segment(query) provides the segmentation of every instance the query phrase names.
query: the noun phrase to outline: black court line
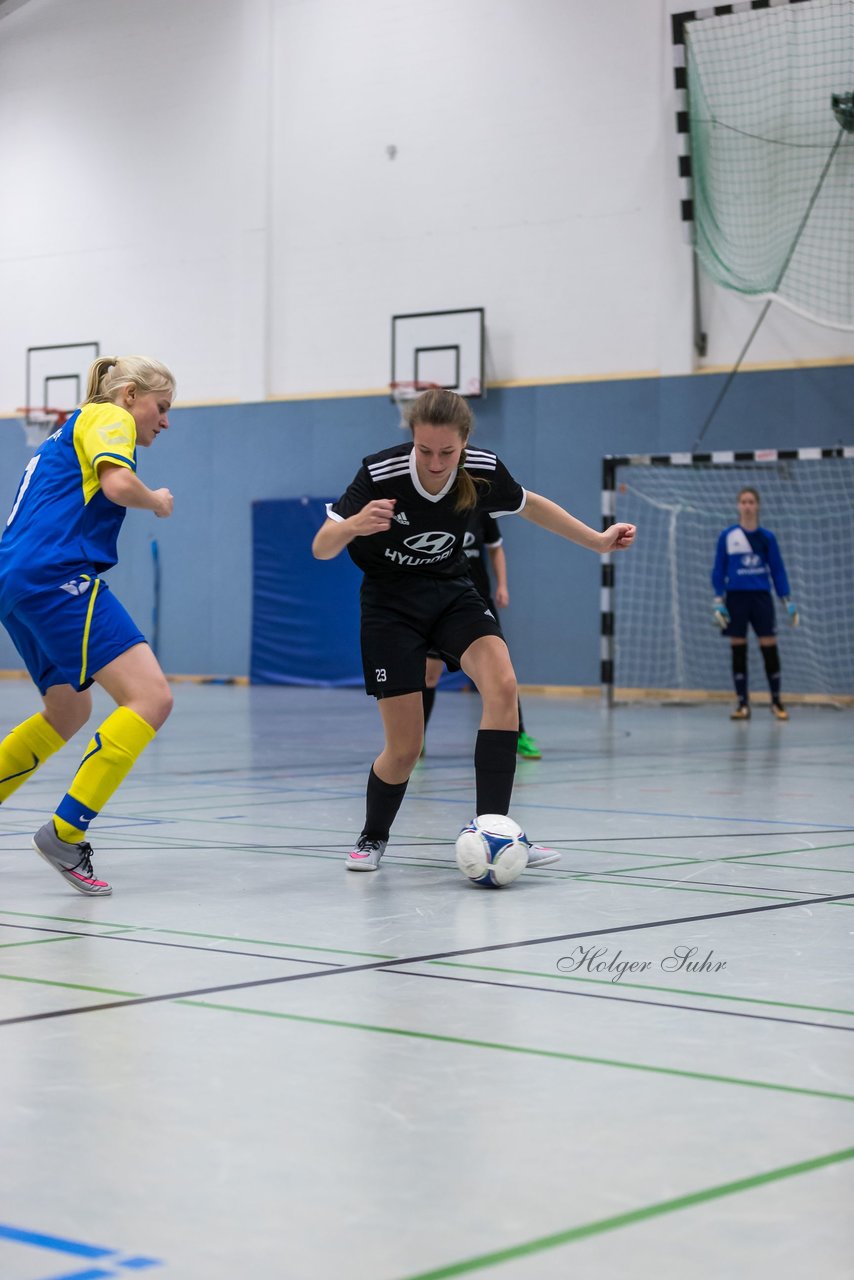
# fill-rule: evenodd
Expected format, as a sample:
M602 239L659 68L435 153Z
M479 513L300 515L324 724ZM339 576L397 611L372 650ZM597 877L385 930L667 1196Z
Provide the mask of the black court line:
M667 840L734 839L761 837L789 838L795 836L806 836L822 834L835 834L849 832L854 832L854 827L839 826L826 829L816 828L782 831L779 828L773 831L754 831L703 833L692 832L684 834L619 837L617 836L562 838L562 842L568 844L594 842L612 842L616 844Z
M611 927L454 950L317 970L311 973L303 973L143 997L137 997L89 1005L0 1019L0 1027L45 1020L104 1010L189 999L239 990L256 989L293 982L352 973L372 971L470 955L477 955L527 946L540 945L711 920L738 917L764 912L785 910L852 899L853 893L767 905Z
M663 1008L669 1010L688 1011L717 1016L730 1017L854 1033L854 1026L818 1022L809 1020L757 1014L724 1009L719 1009L616 995L612 995L513 982L434 973L425 974L421 972L395 968L384 971L392 974L495 987L503 989L530 991L567 997L611 1001ZM613 990L620 990L615 982Z
M6 928L42 932L54 935L101 939L108 937L115 937L119 940L144 945L195 951L210 955L225 955L274 960L275 961L318 966L332 964L327 960L304 959L272 953L256 953L239 950L190 944L183 944L127 935L117 935L79 930L74 931L55 928L0 922L0 928Z

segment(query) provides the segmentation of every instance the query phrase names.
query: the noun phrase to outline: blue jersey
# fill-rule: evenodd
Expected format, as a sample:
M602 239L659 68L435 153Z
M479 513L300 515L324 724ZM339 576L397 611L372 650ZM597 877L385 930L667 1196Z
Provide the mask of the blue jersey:
M711 576L714 591L717 596L736 591L771 591L772 584L781 598L790 596L790 587L776 538L770 531L761 527L749 532L737 524L724 530L719 536L715 561Z
M42 444L27 465L0 542L0 617L6 617L21 599L35 592L64 583L82 574L96 575L113 566L117 559L117 538L127 509L111 502L101 490L97 469L105 461L136 471L136 428L132 415L115 404L85 404Z

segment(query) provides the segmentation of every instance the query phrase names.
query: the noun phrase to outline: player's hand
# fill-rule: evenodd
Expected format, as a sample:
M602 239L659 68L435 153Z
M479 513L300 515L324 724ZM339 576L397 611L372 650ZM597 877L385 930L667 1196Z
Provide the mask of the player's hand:
M730 615L722 598L715 598L713 605L713 621L720 627L722 631L726 629L730 622Z
M790 598L785 601L785 603L789 622L792 627L798 626L799 622L799 612L794 602Z
M382 499L369 502L352 520L353 527L356 531L358 536L367 536L388 530L392 521L396 499Z
M506 587L500 586L495 588L494 597L495 604L500 608L506 608L509 603L509 592Z
M167 518L173 514L174 504L174 499L171 491L167 488L161 488L153 491L155 503L153 507L154 514L159 518Z
M636 526L625 523L615 523L608 527L602 534L603 539L602 552L626 549L632 545L636 531Z

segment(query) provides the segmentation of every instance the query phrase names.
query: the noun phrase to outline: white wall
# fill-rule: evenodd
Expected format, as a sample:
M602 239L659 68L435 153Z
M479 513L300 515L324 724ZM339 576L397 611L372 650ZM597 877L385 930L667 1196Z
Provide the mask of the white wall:
M691 259L679 226L669 14L677 0L76 0L32 0L0 15L0 365L0 415L22 402L24 349L29 345L98 339L105 351L148 351L173 365L185 403L379 389L388 379L390 316L395 312L485 305L489 339L488 379L500 382L691 370ZM773 308L749 356L751 362L784 362L854 355L854 340ZM711 366L734 360L759 307L706 284L703 300Z

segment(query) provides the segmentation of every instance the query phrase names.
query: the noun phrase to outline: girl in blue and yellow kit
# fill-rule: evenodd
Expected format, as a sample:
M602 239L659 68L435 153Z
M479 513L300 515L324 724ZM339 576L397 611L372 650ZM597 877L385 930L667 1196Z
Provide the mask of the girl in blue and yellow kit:
M118 705L94 734L68 790L52 816L33 837L33 848L76 890L92 897L111 893L110 884L94 875L87 829L170 714L173 701L164 674L139 629L99 575L117 562L117 537L128 507L153 511L158 518L172 515L173 497L168 488L150 489L136 476L136 447L150 447L167 424L176 384L170 370L155 360L135 356L99 358L89 369L86 401L38 449L26 468L0 541L0 616L43 699L43 709L15 728L0 744L0 804L86 723L93 707L89 687L97 681Z

